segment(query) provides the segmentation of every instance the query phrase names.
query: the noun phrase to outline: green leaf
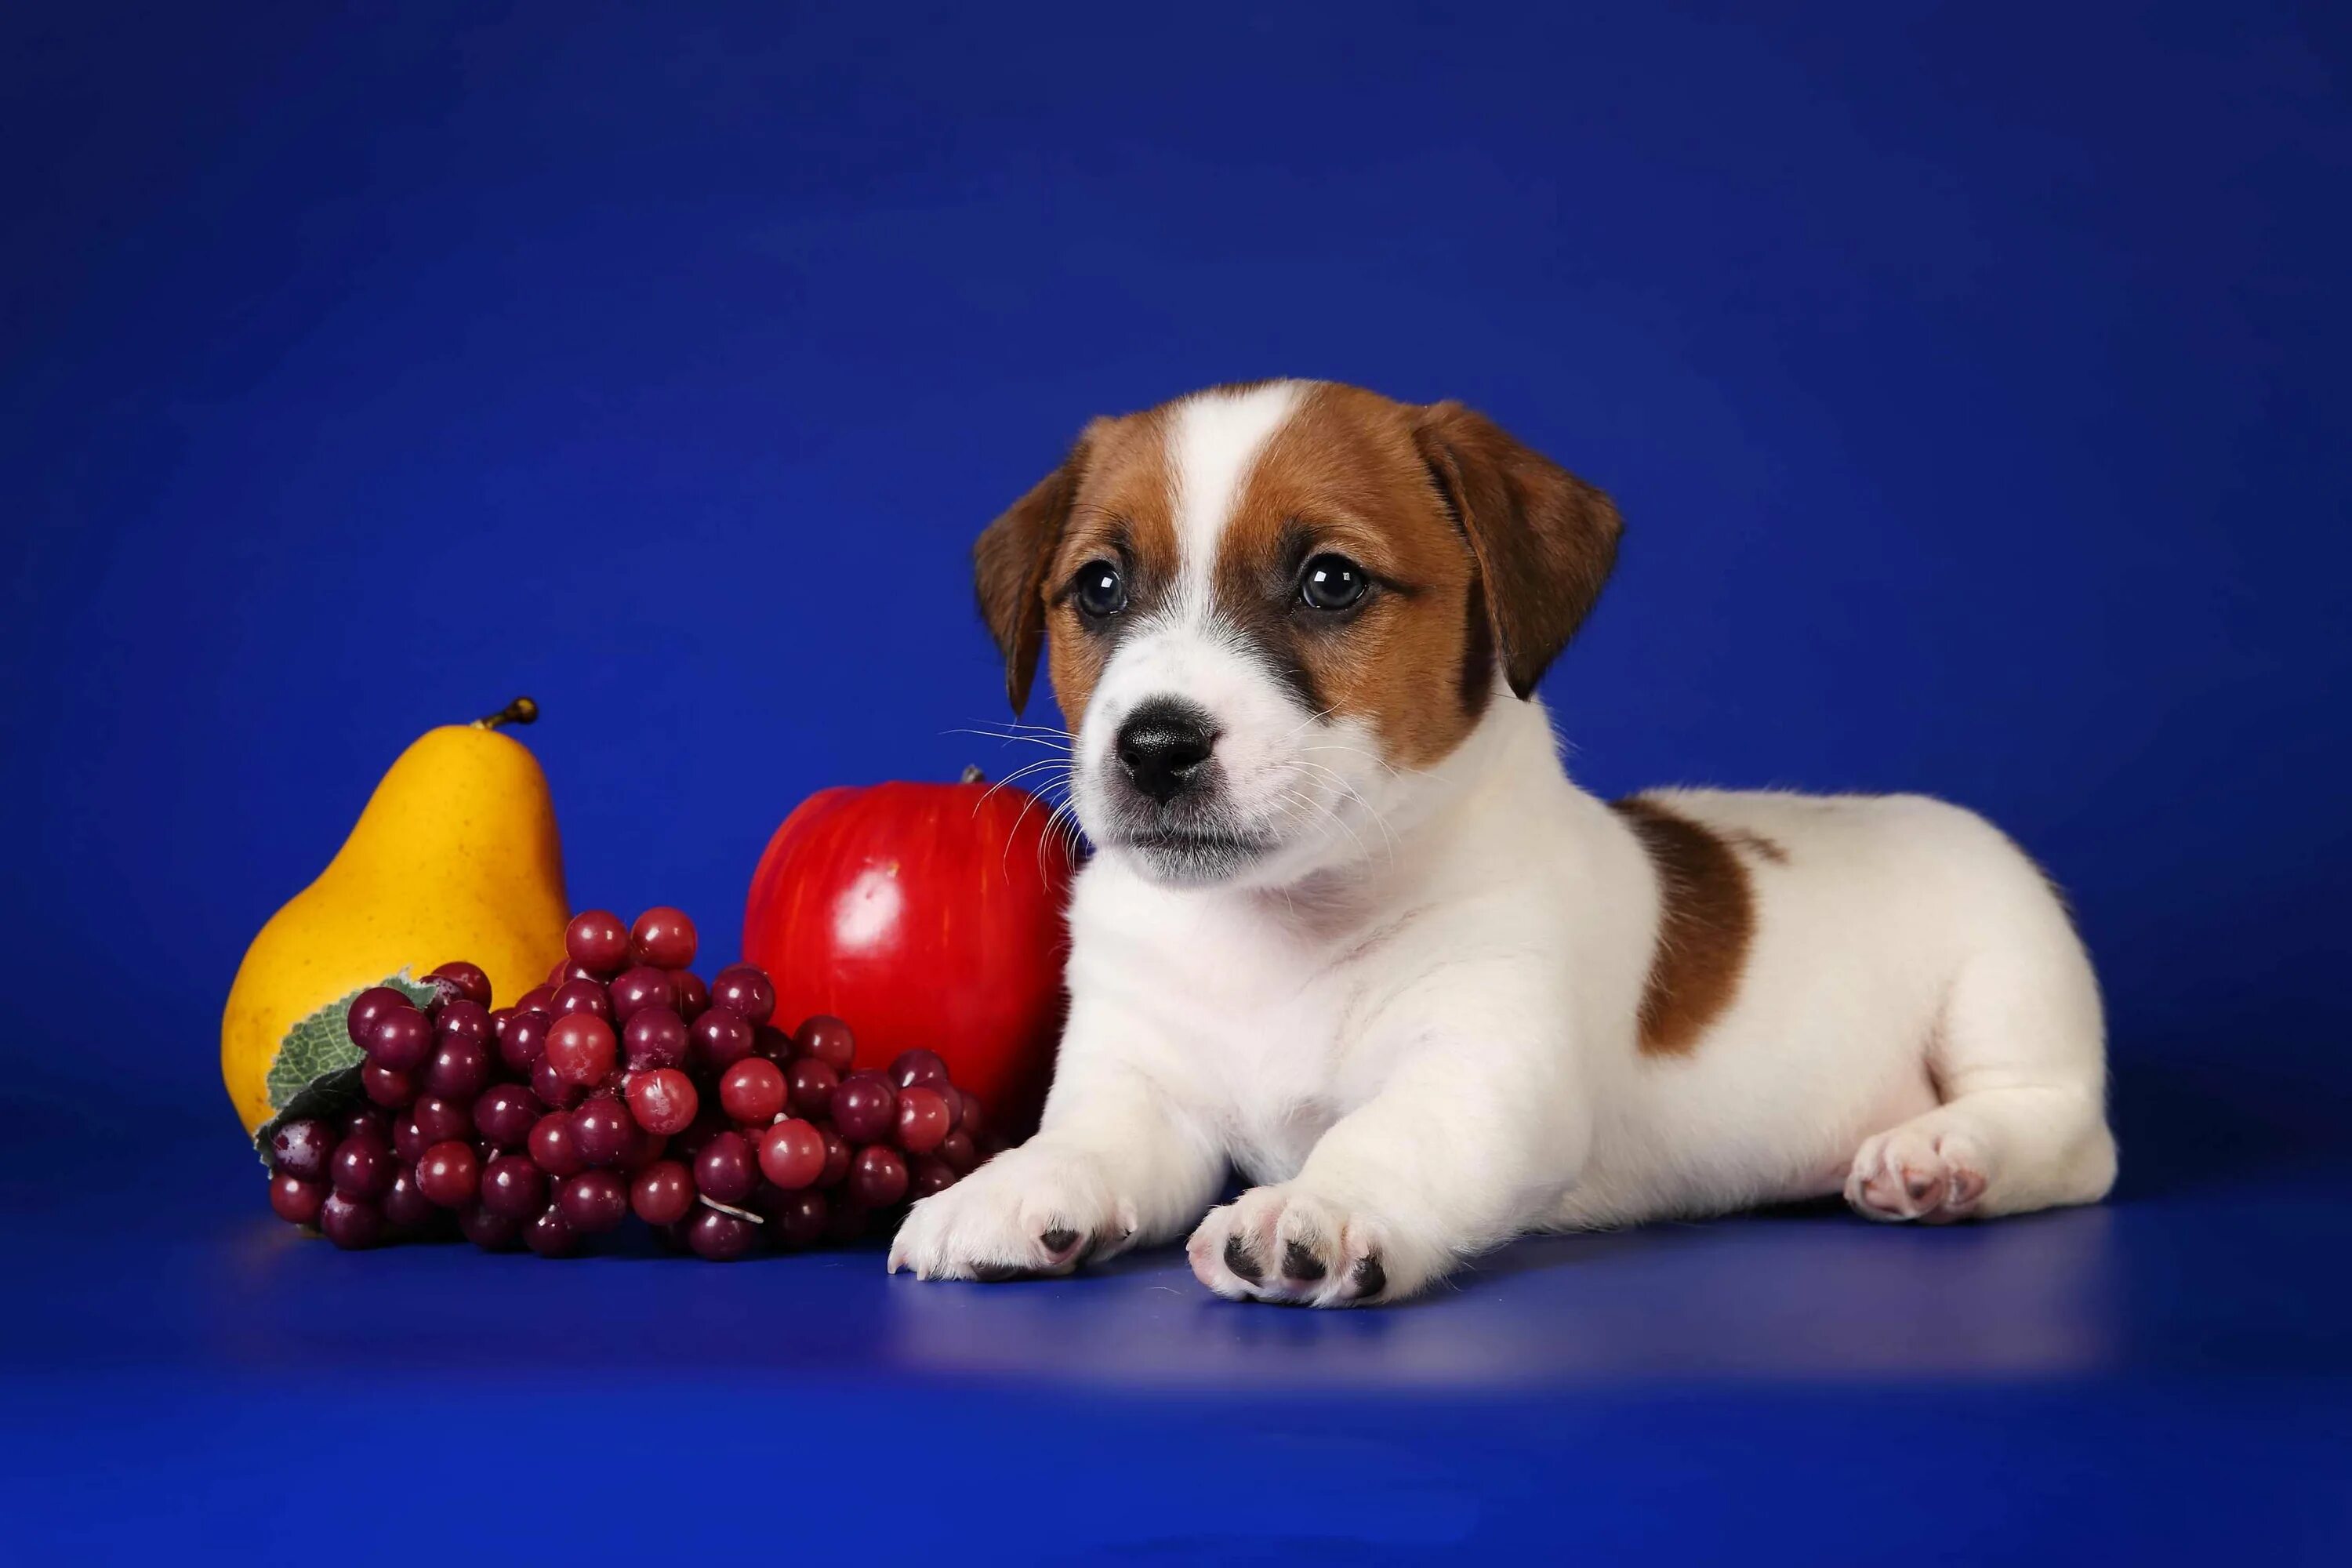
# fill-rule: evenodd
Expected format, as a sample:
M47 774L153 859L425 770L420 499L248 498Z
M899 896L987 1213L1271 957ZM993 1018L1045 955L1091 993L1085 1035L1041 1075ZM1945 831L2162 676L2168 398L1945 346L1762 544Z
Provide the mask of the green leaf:
M362 987L307 1015L288 1031L264 1082L270 1106L277 1112L254 1134L257 1152L267 1165L274 1131L289 1120L336 1114L362 1098L358 1074L363 1053L349 1037L348 1016L351 1006L368 987ZM404 970L378 983L401 991L421 1008L436 999L435 986L414 979Z

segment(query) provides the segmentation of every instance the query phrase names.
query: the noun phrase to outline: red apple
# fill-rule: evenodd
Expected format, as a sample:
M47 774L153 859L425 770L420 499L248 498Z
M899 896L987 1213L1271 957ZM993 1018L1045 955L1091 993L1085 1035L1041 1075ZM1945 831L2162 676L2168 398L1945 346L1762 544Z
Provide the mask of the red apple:
M772 837L751 885L742 955L771 975L777 997L773 1023L790 1030L820 1013L845 1019L856 1038L856 1068L883 1069L899 1052L920 1046L942 1057L956 1085L979 1098L996 1130L1017 1141L1035 1126L1065 1011L1066 902L1073 865L1068 837L1047 827L1047 805L1024 792L972 779L950 785L899 782L824 790L801 804Z

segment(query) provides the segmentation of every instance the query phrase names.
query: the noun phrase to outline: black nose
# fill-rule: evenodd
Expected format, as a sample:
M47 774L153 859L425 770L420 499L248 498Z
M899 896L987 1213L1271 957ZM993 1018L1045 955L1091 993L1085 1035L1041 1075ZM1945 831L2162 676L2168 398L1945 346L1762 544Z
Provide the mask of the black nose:
M1215 733L1205 714L1189 705L1161 698L1143 703L1125 719L1117 735L1116 751L1121 766L1139 791L1163 805L1193 785L1199 779L1214 746Z

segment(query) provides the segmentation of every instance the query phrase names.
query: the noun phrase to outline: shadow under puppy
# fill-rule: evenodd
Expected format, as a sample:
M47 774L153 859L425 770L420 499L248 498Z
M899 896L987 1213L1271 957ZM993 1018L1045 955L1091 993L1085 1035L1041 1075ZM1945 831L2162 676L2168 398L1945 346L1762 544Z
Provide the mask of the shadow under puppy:
M1977 816L1932 799L1664 790L1603 804L1569 781L1535 685L1598 596L1622 526L1607 497L1459 405L1408 405L1345 384L1282 381L1218 388L1087 427L1064 462L986 531L975 550L979 592L1020 710L1042 650L1071 737L1072 805L1097 850L1072 894L1071 1011L1040 1132L910 1212L888 1260L928 1279L1046 1273L1184 1236L1200 1280L1229 1298L1332 1307L1404 1299L1515 1234L1697 1215L1838 1192L1871 1219L1940 1222L2097 1200L2113 1182L2100 998L2089 961L2057 896L2019 848ZM1230 1169L1258 1185L1212 1210Z

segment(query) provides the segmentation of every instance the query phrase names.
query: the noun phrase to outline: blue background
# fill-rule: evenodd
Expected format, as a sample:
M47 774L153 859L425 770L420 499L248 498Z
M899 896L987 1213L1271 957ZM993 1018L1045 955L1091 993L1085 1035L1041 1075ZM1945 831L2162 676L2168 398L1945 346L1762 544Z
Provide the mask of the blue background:
M790 1433L754 1373L813 1425L957 1469L915 1504L883 1485L896 1459L793 1489L794 1529L1055 1552L1413 1554L1545 1522L1559 1544L1799 1559L2341 1541L2352 30L2336 10L2272 5L838 8L18 5L0 20L0 942L16 958L5 1053L7 1198L26 1244L6 1360L18 1528L102 1555L175 1519L174 1550L333 1521L334 1489L264 1484L291 1447L325 1452L376 1519L448 1510L474 1474L431 1447L458 1382L502 1378L523 1474L553 1488L562 1436L604 1378L742 1432L747 1461ZM966 552L1090 416L1219 380L1318 374L1479 407L1615 495L1629 522L1601 609L1546 684L1584 783L1926 789L1977 805L2014 832L2072 891L2110 996L2126 1179L2112 1208L1950 1236L1869 1232L1828 1214L1529 1245L1445 1300L1367 1321L1277 1324L1215 1307L1166 1260L1053 1287L908 1294L862 1257L697 1271L627 1258L533 1272L470 1253L341 1258L271 1226L216 1084L216 1011L246 940L326 862L382 770L414 734L530 691L578 903L694 910L731 952L743 888L767 835L824 784L1005 768L1017 759L956 731L1004 717ZM362 1443L352 1389L415 1368L447 1373ZM716 1542L751 1496L698 1503L675 1540ZM399 1498L364 1457L393 1441L411 1456ZM100 1506L124 1465L147 1510Z

